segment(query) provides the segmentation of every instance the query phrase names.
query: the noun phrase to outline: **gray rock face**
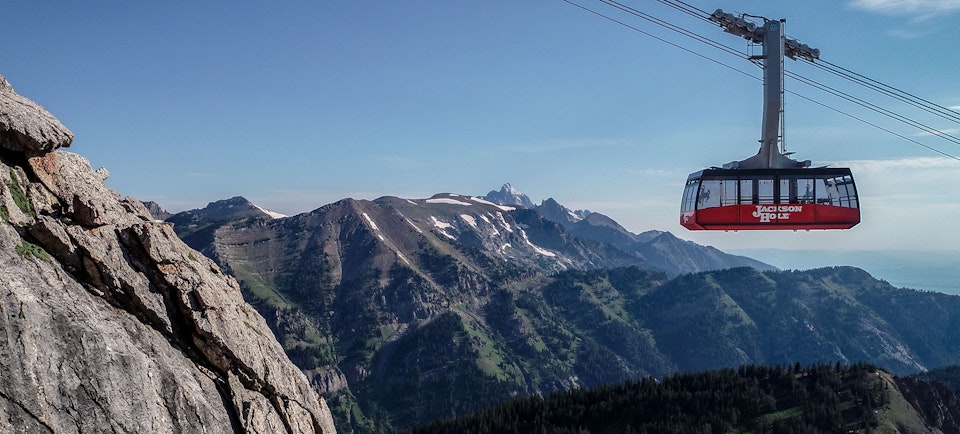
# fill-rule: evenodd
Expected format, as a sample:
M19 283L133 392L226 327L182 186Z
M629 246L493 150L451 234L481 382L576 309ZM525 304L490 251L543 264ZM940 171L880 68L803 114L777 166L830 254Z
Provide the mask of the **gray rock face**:
M244 302L235 279L225 276L214 263L180 242L169 224L155 222L140 202L122 198L104 185L105 171L94 171L83 157L62 151L44 152L69 143L52 139L52 135L29 128L11 129L8 119L21 119L23 125L51 125L46 118L34 123L22 113L0 113L0 142L7 151L0 153L0 432L335 432L327 404L313 391L305 375L290 362L260 315ZM7 110L10 95L2 89L0 108Z
M0 77L0 134L0 148L21 152L48 152L63 147L68 147L72 143L73 133L65 127L51 114L42 107L34 102L17 94L1 74Z

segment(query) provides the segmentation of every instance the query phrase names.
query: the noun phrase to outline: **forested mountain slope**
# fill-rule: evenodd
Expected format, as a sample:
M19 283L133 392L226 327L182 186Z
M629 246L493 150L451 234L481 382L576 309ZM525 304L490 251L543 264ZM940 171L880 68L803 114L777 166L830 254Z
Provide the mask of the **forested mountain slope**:
M824 364L805 367L795 366L742 366L736 370L727 369L667 376L661 381L650 378L618 384L559 392L545 396L524 397L457 419L440 421L408 431L412 434L525 433L533 432L554 433L586 432L595 433L673 433L706 432L804 433L851 432L954 433L960 429L955 419L928 417L926 410L912 405L908 396L928 394L936 386L918 382L905 387L902 381L868 364L856 364L849 366ZM935 407L943 401L927 401L925 405Z

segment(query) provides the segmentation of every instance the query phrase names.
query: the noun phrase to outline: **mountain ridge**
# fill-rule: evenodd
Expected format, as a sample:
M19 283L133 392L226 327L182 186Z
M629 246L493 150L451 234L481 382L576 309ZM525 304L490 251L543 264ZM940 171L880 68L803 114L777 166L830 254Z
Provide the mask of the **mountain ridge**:
M534 209L547 219L561 224L577 237L610 244L672 274L718 269L735 266L748 266L753 268L774 270L776 267L745 256L731 255L709 246L700 246L690 241L682 240L667 231L649 230L639 234L634 234L606 215L585 210L574 211L560 204L552 198L545 199L539 206L532 206L532 200L508 183L503 186L500 191L487 193L486 199L502 204L515 203L527 203L529 208Z
M499 198L487 196L480 197L450 193L438 193L426 199L410 199L388 196L375 199L368 202L409 210L408 205L422 205L447 208L446 220L423 221L417 224L406 221L422 232L426 227L447 239L462 242L451 231L468 236L466 243L479 247L482 242L469 232L482 232L480 227L490 224L510 232L506 222L500 223L495 217L498 213L509 212L515 215L523 233L519 245L528 246L527 250L548 257L557 257L550 249L576 248L584 252L582 247L571 247L571 239L601 243L608 246L598 248L609 253L606 263L598 263L582 256L579 261L560 259L547 268L555 271L564 269L576 262L595 268L605 268L637 264L645 264L659 268L671 274L744 266L765 270L775 270L774 266L743 256L727 254L715 248L683 240L668 232L653 230L637 234L632 233L607 216L589 211L571 211L551 198L544 201L553 212L543 213L544 205L530 207L504 202L494 202ZM215 201L203 208L176 213L165 220L178 226L178 232L189 244L206 248L211 243L210 234L221 226L234 220L250 219L279 218L241 196ZM485 214L472 216L468 213L449 214L449 210L471 205L479 208L494 206ZM532 227L546 245L542 246L531 243L526 230ZM503 190L522 197L529 203L529 198L508 184L504 184ZM556 216L581 216L575 220L558 218ZM515 248L518 242L500 244ZM201 237L199 241L191 241L190 237ZM483 247L494 251L489 244ZM611 252L610 247L621 252ZM303 214L316 212L324 207ZM697 259L686 259L688 255Z

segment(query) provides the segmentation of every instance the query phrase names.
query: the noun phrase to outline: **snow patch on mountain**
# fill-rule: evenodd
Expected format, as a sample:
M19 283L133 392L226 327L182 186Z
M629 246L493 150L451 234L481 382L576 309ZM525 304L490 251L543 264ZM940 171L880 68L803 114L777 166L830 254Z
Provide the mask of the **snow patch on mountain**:
M421 234L424 232L412 221L408 218L405 216L401 215L408 224L417 232Z
M255 207L259 210L266 214L273 219L276 219L285 218L289 216L283 214L271 211L261 207L254 204ZM234 205L230 205L231 208Z
M488 215L481 214L480 213L479 218L483 221L488 225L489 225L493 236L500 236L501 234L500 232L492 222L487 216Z
M473 216L465 214L461 214L459 217L476 230L479 231L480 229L475 218Z
M507 232L513 233L513 230L503 217L502 213L496 213L495 216L496 218L503 227Z
M382 234L379 228L369 215L363 211L362 215L367 222L374 231L378 237L381 241L385 241L385 237Z
M425 202L433 204L448 204L457 205L470 206L471 204L469 203L449 198L432 198L425 201Z
M509 206L497 204L481 198L475 197L470 197L470 200L482 204L487 205L494 206L498 208L503 211L512 211L517 208Z
M452 224L444 222L438 219L434 216L431 216L435 226L440 233L448 238L456 240L456 237L446 232L446 229L450 229L455 228Z
M470 201L471 200L475 202L487 205L498 206L498 205L493 203L493 202L488 201L481 198L475 197L470 197Z
M379 231L379 229L375 222L371 219L367 213L363 212L362 215L364 218L366 220L373 230L378 231Z
M556 257L557 255L550 251L536 245L531 242L528 237L526 233L521 229L519 233L527 245L529 245L535 252L544 256L551 257Z
M437 228L442 230L445 229L453 228L454 227L452 224L444 222L440 220L436 217L435 216L431 216L432 221L433 220L434 224Z

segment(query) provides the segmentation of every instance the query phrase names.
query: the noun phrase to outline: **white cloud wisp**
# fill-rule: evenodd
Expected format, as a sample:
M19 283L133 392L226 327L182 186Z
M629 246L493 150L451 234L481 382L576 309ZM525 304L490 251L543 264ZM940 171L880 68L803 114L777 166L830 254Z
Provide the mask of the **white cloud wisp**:
M855 0L850 3L854 8L876 13L899 16L911 16L923 19L937 16L950 14L960 9L960 0Z

